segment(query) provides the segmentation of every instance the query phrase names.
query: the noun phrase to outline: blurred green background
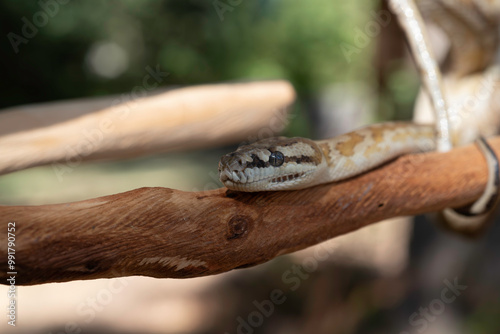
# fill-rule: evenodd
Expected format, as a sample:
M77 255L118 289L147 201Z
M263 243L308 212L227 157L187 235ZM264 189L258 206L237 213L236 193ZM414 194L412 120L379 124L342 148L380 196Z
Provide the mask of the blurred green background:
M355 28L361 26L370 19L368 9L377 7L377 2L364 0L346 1L316 0L312 2L287 1L244 1L219 16L213 1L129 1L95 2L73 1L59 7L61 15L56 14L46 26L40 28L37 35L26 44L19 45L19 53L15 54L7 41L3 41L3 85L1 102L3 106L86 96L107 95L127 91L143 78L145 67L159 64L162 69L171 73L164 85L188 85L235 80L280 78L290 80L301 96L310 96L329 83L353 80L373 80L373 70L371 63L373 48L369 45L347 63L339 46L342 41L352 43ZM7 1L1 3L3 31L20 34L23 22L20 18L29 17L41 9L37 2L22 1L18 2ZM123 67L107 77L94 72L89 64L89 58L96 47L107 42L117 47L120 62L125 58Z

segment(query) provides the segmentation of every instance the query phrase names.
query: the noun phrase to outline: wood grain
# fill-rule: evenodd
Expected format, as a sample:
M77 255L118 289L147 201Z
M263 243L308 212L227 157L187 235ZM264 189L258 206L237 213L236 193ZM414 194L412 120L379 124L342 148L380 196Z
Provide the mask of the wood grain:
M256 82L205 85L174 89L165 92L151 91L144 97L133 98L134 90L124 96L78 100L12 108L0 112L0 174L44 164L57 163L54 167L64 172L64 168L72 168L83 161L124 158L156 153L217 146L275 134L281 131L288 121L287 109L295 100L295 91L288 81L261 81Z
M404 215L412 215L465 205L479 197L486 183L487 173L486 163L475 145L470 145L445 153L430 153L404 156L375 170L344 182L319 186L299 191L256 193L243 193L229 192L225 188L204 192L186 192L165 188L143 188L119 194L72 203L37 206L0 206L0 220L5 232L0 233L0 266L5 269L7 264L6 230L8 221L16 221L16 252L17 284L29 284L138 275L166 278L187 278L221 273L237 268L253 266L283 254L295 251L387 218ZM498 156L500 152L500 137L490 141ZM0 282L5 284L7 275L2 270Z

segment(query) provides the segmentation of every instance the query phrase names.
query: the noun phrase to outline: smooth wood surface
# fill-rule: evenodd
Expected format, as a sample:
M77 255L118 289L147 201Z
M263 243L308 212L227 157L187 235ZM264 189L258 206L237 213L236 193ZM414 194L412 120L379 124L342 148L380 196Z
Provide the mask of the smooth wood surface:
M375 170L344 182L319 186L299 191L256 193L231 193L224 188L206 192L186 192L165 188L143 188L119 194L72 203L38 206L0 206L0 219L6 231L8 221L16 223L16 284L33 284L136 275L168 278L186 278L220 273L265 262L277 256L307 247L378 221L395 216L412 215L465 205L479 198L486 183L487 169L484 159L474 144L444 153L430 153L404 156ZM6 246L0 248L0 266L6 269L7 261ZM500 138L494 138L489 142L500 155ZM7 232L0 233L0 245L6 245ZM5 285L7 275L4 270L0 275L0 281Z
M288 108L295 100L295 91L288 81L261 81L255 82L206 85L174 89L164 92L151 91L144 97L133 98L133 91L123 96L69 101L11 108L0 112L0 174L35 166L58 162L54 167L62 171L66 168L71 168L86 160L114 159L155 153L218 146L276 134L284 128L288 120Z

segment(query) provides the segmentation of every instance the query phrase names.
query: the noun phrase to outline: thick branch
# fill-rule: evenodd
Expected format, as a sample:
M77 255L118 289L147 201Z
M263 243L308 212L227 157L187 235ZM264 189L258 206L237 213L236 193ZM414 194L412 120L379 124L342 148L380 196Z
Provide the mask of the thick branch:
M474 144L445 153L434 153L406 156L368 173L341 183L325 185L294 192L235 193L222 189L205 192L185 192L164 188L143 188L119 194L74 203L38 206L0 206L0 216L4 229L0 236L0 265L6 269L6 226L9 221L16 221L16 254L17 284L28 284L137 275L160 277L185 278L221 273L236 268L252 266L269 260L279 255L307 247L389 217L419 214L467 204L479 197L486 183L487 166ZM490 141L496 151L500 154L500 137ZM5 282L5 270L2 270L0 282Z
M294 88L286 81L255 82L207 85L175 89L165 92L152 92L145 98L115 97L68 101L30 106L17 107L0 112L0 174L48 163L61 162L56 167L62 174L65 168L72 168L83 160L112 159L162 152L214 146L248 140L257 134L268 136L281 131L287 123L287 107L295 100Z

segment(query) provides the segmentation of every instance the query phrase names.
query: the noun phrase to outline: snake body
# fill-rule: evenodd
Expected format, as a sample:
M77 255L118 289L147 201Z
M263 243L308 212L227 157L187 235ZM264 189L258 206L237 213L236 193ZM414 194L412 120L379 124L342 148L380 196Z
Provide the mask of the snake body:
M293 190L306 188L321 184L338 181L355 176L376 167L401 155L409 153L431 151L435 150L436 137L434 126L424 125L408 122L388 122L368 126L330 139L314 141L306 138L294 138L278 137L261 140L251 144L240 146L236 151L223 156L219 163L219 178L227 188L238 191L252 192L263 191Z

